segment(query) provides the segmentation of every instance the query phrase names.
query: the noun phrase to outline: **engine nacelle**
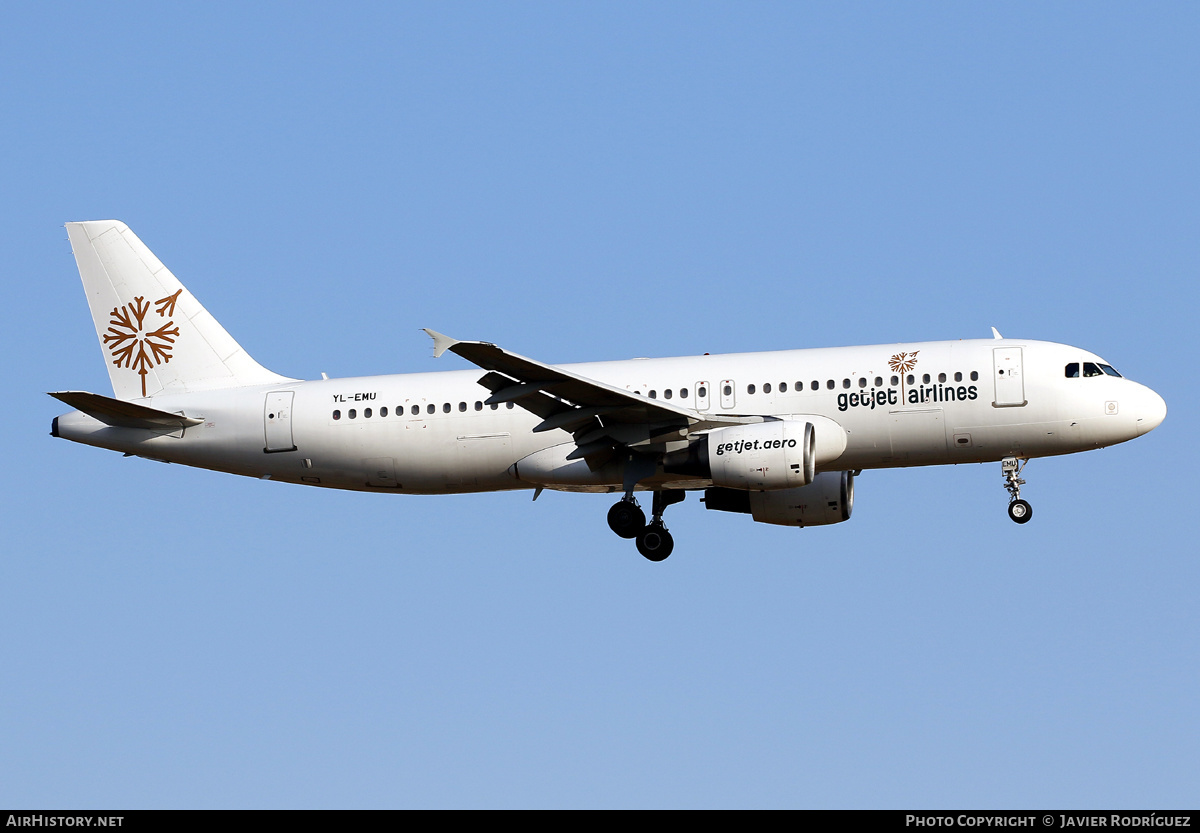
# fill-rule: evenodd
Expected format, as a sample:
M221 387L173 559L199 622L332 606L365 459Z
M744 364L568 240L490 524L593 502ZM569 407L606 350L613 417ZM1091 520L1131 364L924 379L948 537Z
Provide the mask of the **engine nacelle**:
M746 490L774 490L798 487L811 483L815 476L815 430L810 422L777 420L768 422L734 426L714 430L708 433L708 459L713 485Z
M663 465L665 473L685 475L710 480L716 485L740 490L761 491L802 487L812 482L816 471L829 467L844 453L848 440L845 430L834 420L818 415L798 415L790 418L716 429L701 436L686 448L666 454Z
M850 472L826 472L817 475L813 482L803 487L771 491L748 491L726 488L710 488L705 490L704 501L707 509L751 514L755 522L804 527L837 523L848 520L852 513L854 493L854 474Z

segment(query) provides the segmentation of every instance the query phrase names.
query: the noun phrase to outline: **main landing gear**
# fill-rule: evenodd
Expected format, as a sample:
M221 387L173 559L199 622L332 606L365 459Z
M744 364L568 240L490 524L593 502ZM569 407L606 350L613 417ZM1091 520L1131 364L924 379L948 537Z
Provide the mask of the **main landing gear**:
M658 562L667 558L673 550L673 539L663 522L662 516L668 506L682 501L687 493L682 490L659 490L653 492L652 519L647 525L645 515L632 494L628 494L620 501L612 506L608 513L608 524L619 537L636 539L637 550L648 560Z
M1008 508L1008 514L1011 520L1019 524L1027 523L1032 517L1033 511L1031 505L1026 501L1020 498L1020 488L1026 481L1019 476L1024 466L1029 461L1011 457L1002 459L1002 471L1005 482L1005 487L1010 495L1010 502Z

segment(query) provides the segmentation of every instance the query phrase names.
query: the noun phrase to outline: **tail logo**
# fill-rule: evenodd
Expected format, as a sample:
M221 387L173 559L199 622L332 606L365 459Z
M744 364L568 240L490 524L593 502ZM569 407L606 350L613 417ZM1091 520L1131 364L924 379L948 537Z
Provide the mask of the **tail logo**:
M111 311L108 332L102 336L104 345L110 352L114 366L135 370L141 377L142 396L146 397L146 377L150 369L169 362L179 330L172 320L177 300L183 290L179 289L173 294L153 302L159 321L145 321L151 305L141 296L135 297L133 301ZM165 319L165 323L153 330L147 329Z

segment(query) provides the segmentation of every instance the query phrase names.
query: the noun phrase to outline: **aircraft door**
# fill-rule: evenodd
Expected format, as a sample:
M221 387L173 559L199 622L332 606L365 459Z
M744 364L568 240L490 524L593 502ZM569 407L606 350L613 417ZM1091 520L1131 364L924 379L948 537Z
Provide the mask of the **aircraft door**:
M706 411L710 408L709 389L709 385L707 381L696 382L696 409L699 411Z
M1024 393L1023 383L1022 348L1013 346L1012 348L994 348L994 364L995 398L993 403L994 407L1019 407L1027 404Z
M294 395L292 391L267 392L264 409L265 443L264 452L268 453L294 451L296 447L293 442L291 413Z
M734 380L722 380L720 384L720 395L721 409L730 410L735 407L736 397L736 386Z

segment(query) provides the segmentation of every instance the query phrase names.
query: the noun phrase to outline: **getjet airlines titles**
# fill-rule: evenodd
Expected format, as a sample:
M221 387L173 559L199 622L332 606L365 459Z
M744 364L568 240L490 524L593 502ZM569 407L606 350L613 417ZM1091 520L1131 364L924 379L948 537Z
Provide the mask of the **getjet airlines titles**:
M123 222L99 221L66 224L111 380L114 397L72 390L50 394L76 409L53 420L52 435L141 457L263 478L331 488L425 494L530 489L622 493L607 515L610 528L654 562L666 558L674 547L662 514L690 491L701 491L707 509L750 514L756 522L800 526L839 523L852 515L854 477L865 469L1000 461L1012 520L1025 524L1033 510L1020 496L1022 466L1031 458L1084 451L1130 440L1157 427L1166 415L1165 401L1152 390L1122 377L1106 360L1076 347L1032 340L989 339L549 365L480 341L459 341L429 329L436 357L450 351L479 369L347 379L295 380L270 372L253 360ZM639 490L652 492L650 522L634 496Z

